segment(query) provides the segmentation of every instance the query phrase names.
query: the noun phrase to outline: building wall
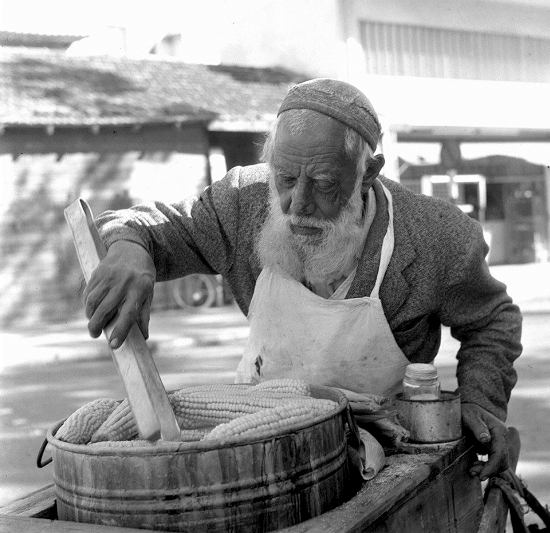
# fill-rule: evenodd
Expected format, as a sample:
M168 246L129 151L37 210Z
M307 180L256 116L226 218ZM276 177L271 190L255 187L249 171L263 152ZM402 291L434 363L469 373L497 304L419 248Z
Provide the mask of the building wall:
M349 79L348 67L354 69L354 61L364 61L360 47L361 38L359 24L361 20L456 30L525 36L547 39L550 25L550 7L510 2L463 0L459 2L443 2L439 0L384 0L281 0L263 6L237 21L233 22L220 54L222 62L261 66L279 65L315 76L326 76Z
M385 175L393 179L400 180L400 142L416 140L415 134L421 132L425 143L439 143L455 134L454 140L523 142L536 141L541 147L536 156L539 172L550 162L543 146L550 136L550 36L550 4L528 4L518 0L462 0L458 3L435 0L295 0L270 3L233 24L232 32L221 55L224 61L261 66L277 65L302 71L314 77L334 77L354 83L366 93L379 113L383 129L383 136L380 149L386 157ZM550 249L550 221L547 199L544 207L532 212L533 244L526 253L495 254L495 261L517 261L518 256L547 257ZM518 175L506 191L509 196L521 195L524 176ZM506 220L507 232L501 239L513 241L513 220ZM540 187L550 190L550 181L547 174ZM506 155L490 147L484 155Z
M345 76L345 54L343 21L339 2L334 0L279 0L261 7L232 24L220 54L222 63L256 66L282 66L313 76Z
M548 38L548 29L550 22L550 6L546 7L519 3L484 0L460 0L460 2L447 2L439 0L394 0L390 2L383 0L344 0L355 19L360 19L401 24L409 24L427 27L458 29L497 33L507 33L537 37Z
M29 326L66 320L83 314L82 292L84 283L70 231L63 215L64 208L79 197L86 198L95 216L107 209L121 209L140 202L156 199L170 202L199 194L208 183L206 154L153 151L143 153L135 150L127 152L65 154L61 157L57 154L24 154L14 160L10 154L0 155L2 186L0 197L0 327ZM154 303L157 307L168 307L172 301L163 284L159 284Z

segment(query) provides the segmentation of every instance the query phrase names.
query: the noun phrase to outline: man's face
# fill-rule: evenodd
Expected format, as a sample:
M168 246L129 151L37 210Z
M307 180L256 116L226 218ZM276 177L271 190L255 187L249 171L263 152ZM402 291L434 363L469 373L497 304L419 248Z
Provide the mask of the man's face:
M323 221L336 219L352 194L356 181L356 165L344 152L344 124L320 114L315 125L300 132L290 131L284 112L280 119L274 146L274 156L272 162L275 186L283 213L297 217L311 217L309 223L307 218L291 223L290 227L293 233L309 237L319 236L323 230L313 224L315 220Z

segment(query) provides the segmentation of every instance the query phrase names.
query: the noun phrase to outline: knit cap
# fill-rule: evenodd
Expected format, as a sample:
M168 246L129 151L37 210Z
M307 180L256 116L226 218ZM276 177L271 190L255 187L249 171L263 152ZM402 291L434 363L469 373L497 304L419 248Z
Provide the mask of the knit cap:
M329 78L319 78L304 82L292 87L280 106L277 116L290 109L309 109L331 117L345 124L360 134L374 151L376 149L381 131L381 127L376 113L370 101L361 91L349 83Z

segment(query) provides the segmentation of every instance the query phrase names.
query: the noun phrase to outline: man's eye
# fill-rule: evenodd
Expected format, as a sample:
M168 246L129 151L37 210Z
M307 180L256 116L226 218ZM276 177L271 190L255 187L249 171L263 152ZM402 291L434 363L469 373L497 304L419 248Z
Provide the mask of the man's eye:
M334 190L336 185L332 182L328 181L317 181L316 184L317 189L322 192L330 192Z
M285 174L280 174L282 173L278 174L278 177L281 183L287 186L291 186L295 183L296 179L295 177Z

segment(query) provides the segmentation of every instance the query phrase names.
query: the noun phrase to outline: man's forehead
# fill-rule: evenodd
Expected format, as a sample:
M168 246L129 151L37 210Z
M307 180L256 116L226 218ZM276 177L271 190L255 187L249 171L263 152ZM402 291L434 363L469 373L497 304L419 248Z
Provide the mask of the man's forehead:
M272 161L274 165L280 167L303 166L321 168L328 172L332 167L340 167L349 162L349 157L346 153L345 149L343 136L332 135L315 137L310 134L306 131L300 134L288 134L277 135L273 148L273 154Z
M276 174L299 174L303 166L308 175L313 178L320 178L324 177L333 178L340 175L342 169L345 165L346 161L334 158L327 158L323 160L297 159L286 157L282 154L273 158L273 169Z

